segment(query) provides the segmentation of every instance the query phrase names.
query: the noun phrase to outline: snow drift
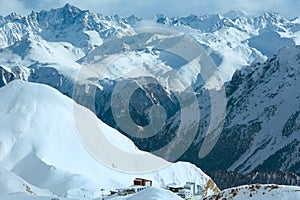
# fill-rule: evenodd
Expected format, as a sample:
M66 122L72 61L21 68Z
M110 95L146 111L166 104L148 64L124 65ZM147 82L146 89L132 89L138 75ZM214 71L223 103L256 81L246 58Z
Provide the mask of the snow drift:
M276 200L290 200L299 199L300 197L300 187L296 186L290 186L270 185L266 185L255 184L251 185L246 185L228 189L223 191L219 194L218 195L205 198L205 200L216 200L220 199L235 200L267 200L271 199Z

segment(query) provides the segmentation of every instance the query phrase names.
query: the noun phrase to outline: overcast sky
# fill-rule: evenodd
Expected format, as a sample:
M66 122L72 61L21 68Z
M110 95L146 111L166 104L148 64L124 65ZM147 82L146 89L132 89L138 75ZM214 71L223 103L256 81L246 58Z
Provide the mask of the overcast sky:
M233 10L240 10L250 14L255 14L260 13L263 11L273 11L281 14L289 18L300 16L300 0L270 0L266 1L262 0L211 0L213 1L205 0L68 0L0 0L0 15L6 15L12 12L15 12L23 15L27 14L33 10L35 11L46 10L53 8L61 7L67 3L67 2L82 9L88 9L94 12L101 13L105 15L111 15L118 14L126 17L132 14L144 18L152 18L155 14L162 13L168 16L185 16L192 14L200 15L210 13L216 13L221 14Z

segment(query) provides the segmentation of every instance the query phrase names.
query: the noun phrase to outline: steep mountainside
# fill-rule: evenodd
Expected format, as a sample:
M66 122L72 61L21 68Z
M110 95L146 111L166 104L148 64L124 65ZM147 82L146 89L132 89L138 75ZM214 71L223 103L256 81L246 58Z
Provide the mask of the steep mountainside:
M300 94L298 89L299 85L300 65L300 46L295 46L280 50L278 54L269 59L264 63L258 63L250 67L246 67L236 72L233 76L232 80L226 85L227 99L227 114L223 130L217 144L207 157L196 163L208 170L227 169L245 173L253 171L260 171L281 169L290 170L298 174L300 173L299 168L300 161L299 152L300 147L299 120L300 106L299 102ZM187 156L186 160L190 160Z

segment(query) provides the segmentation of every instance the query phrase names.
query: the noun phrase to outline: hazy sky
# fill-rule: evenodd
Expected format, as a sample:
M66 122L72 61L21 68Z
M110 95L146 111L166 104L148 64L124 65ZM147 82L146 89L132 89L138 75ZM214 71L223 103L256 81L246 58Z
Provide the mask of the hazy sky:
M277 12L289 18L292 18L296 16L300 16L300 0L270 0L266 1L262 0L211 0L213 1L205 0L68 0L0 0L0 15L6 15L12 12L15 12L21 14L27 14L33 10L37 11L60 7L67 3L67 2L82 9L88 9L94 12L101 13L105 15L110 15L119 14L123 16L128 16L132 14L144 18L152 18L155 14L162 13L168 16L186 16L190 14L194 14L198 15L210 13L224 13L233 10L240 10L252 14L260 13L262 11L272 11Z

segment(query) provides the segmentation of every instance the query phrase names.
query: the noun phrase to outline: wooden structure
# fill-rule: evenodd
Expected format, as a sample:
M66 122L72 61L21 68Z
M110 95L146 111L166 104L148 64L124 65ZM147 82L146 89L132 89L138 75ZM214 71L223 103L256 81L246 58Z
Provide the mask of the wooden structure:
M144 186L148 187L152 187L152 181L150 180L145 179L141 178L135 178L135 180L133 182L134 185Z

